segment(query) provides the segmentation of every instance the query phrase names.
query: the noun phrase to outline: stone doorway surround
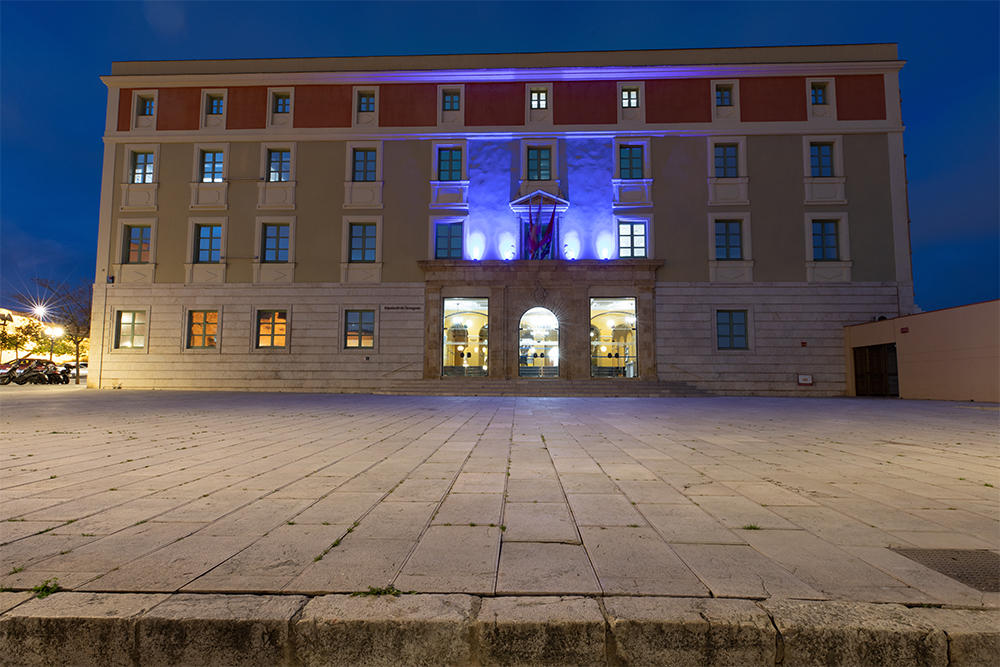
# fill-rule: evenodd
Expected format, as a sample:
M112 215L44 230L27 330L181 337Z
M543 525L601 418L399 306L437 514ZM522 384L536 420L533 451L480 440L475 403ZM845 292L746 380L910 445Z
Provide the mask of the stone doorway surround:
M542 378L538 382L576 381L590 379L590 298L595 297L636 298L636 332L639 373L636 380L657 380L654 296L655 272L663 260L649 259L627 260L517 260L507 261L431 260L417 262L425 276L425 336L424 379L442 378L443 298L489 298L489 362L488 378L498 380L518 379L518 324L523 313L537 305L549 309L559 319L560 373L559 378Z

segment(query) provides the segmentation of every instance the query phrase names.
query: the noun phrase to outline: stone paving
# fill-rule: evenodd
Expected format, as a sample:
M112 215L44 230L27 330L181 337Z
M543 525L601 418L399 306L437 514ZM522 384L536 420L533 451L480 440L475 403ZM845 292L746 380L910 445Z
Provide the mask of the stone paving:
M695 398L691 399L434 397L89 390L73 387L4 387L1 391L3 444L0 450L0 585L21 592L56 577L61 590L108 593L235 593L319 595L393 586L402 591L483 596L566 595L801 600L997 608L1000 594L980 592L888 550L892 547L1000 550L1000 446L997 405L858 399Z

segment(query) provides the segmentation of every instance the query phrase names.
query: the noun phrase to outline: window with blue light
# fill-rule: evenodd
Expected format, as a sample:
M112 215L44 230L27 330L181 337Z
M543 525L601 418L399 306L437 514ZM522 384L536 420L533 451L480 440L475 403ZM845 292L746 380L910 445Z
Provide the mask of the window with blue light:
M643 150L643 146L620 146L619 151L619 157L620 167L619 178L624 179L641 179L644 177Z
M738 220L719 220L715 222L715 232L716 260L738 260L743 259L742 252L742 223Z
M377 225L373 223L351 223L349 227L350 243L350 250L349 261L353 263L369 263L376 262Z
M353 182L372 182L376 181L376 149L354 149L353 154L353 165L354 163L353 178Z
M375 112L375 93L371 91L363 91L358 93L358 105L357 109L359 113L371 112Z
M219 262L221 258L221 251L222 229L222 225L196 225L196 234L195 263L202 263Z
M273 97L273 113L290 113L290 107L291 102L289 93L276 93Z
M733 105L733 101L732 96L733 90L732 86L716 86L716 107L729 107Z
M443 90L442 107L444 111L456 111L460 110L460 92L457 90Z
M271 182L286 182L290 180L291 154L289 150L280 149L278 150L268 150L269 175L267 179Z
M812 222L813 244L813 261L824 261L839 260L839 242L838 227L839 221L835 220L815 220Z
M527 179L530 181L545 181L552 180L551 165L551 148L547 147L527 147Z
M207 115L221 115L224 111L224 98L220 95L209 95L207 99L206 111Z
M462 180L462 148L448 147L438 149L438 181L455 181Z
M137 107L138 105L137 114L139 116L153 116L155 111L154 98L141 96L137 100Z
M204 183L219 183L223 181L224 152L220 151L201 151L202 181Z
M716 312L717 326L717 350L733 350L748 349L747 326L747 311L739 310L720 310Z
M153 183L154 159L154 152L132 152L132 174L131 182L137 184L144 184Z
M829 143L810 143L811 177L830 177L834 176L833 167L833 145Z
M463 223L459 222L453 223L443 223L435 225L435 259L463 259Z
M262 247L263 253L261 259L262 262L270 263L272 262L283 263L288 261L290 237L290 227L286 224L264 224L262 227Z
M715 175L716 178L736 178L739 176L738 169L738 146L735 144L717 144L714 149Z
M822 83L813 83L811 86L811 105L824 105L828 104L827 97L827 85Z
M621 220L618 225L619 229L619 259L647 258L646 229L646 225L645 221L627 221Z
M345 348L374 348L374 332L375 314L373 310L346 310L345 315Z

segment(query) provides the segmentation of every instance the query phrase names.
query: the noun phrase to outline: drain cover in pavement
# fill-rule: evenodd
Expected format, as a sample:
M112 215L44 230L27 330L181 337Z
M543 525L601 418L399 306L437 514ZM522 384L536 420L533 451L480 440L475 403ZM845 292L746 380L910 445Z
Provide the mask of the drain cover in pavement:
M982 592L1000 592L1000 554L987 550L929 549L895 548L890 550Z

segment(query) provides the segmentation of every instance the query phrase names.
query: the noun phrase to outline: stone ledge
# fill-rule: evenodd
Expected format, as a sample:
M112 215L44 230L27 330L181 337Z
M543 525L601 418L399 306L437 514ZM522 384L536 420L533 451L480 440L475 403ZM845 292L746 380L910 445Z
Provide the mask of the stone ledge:
M772 665L917 666L1000 666L1000 610L910 608L893 604L776 600L756 603L750 600L649 597L510 597L482 598L466 595L417 595L372 597L275 595L121 594L63 592L41 599L25 599L24 593L4 593L0 618L0 649L5 665L113 665L151 667L162 665L360 666L431 665L706 665Z

